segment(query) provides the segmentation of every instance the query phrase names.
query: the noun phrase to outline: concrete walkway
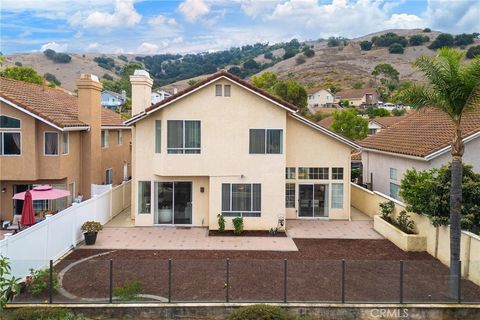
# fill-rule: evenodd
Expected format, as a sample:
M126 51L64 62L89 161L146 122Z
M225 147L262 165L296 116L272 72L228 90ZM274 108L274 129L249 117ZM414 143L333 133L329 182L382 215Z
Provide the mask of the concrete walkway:
M135 222L131 217L131 212L130 207L127 207L104 226L105 227L133 227L135 226Z
M384 238L373 229L373 219L354 208L351 208L352 216L352 221L333 221L313 219L307 220L303 219L291 220L287 220L287 233L290 237L295 238L326 239L382 239Z
M82 249L111 249L152 250L244 250L267 251L299 251L291 237L209 237L207 229L199 227L185 228L152 226L154 227L105 227L98 235L97 240L95 245L91 246L81 245Z

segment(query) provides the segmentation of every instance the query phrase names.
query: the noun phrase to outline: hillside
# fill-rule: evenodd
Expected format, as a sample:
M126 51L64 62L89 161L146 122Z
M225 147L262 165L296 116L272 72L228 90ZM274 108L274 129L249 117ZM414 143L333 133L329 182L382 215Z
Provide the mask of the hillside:
M187 81L191 78L185 70L189 65L172 75L162 75L165 69L169 71L180 63L186 64L191 59L190 66L194 65L203 59L214 59L219 62L223 58L227 63L217 63L218 68L228 69L252 58L258 65L257 69L252 69L248 72L247 77L257 72L270 71L278 73L280 78L290 77L309 87L325 85L327 83L334 83L343 88L351 88L356 81L362 81L366 87L372 79L371 72L376 65L382 63L389 63L400 72L400 79L419 80L421 76L413 70L411 63L421 55L433 55L434 51L427 48L431 41L415 47L408 46L403 54L390 54L387 48L374 48L369 51L361 51L359 45L361 41L390 32L394 32L401 36L410 36L418 34L428 35L432 41L438 36L439 32L423 33L421 29L410 30L387 30L363 36L349 41L348 46L328 47L326 40L306 41L306 45L312 46L315 53L313 57L305 59L305 63L297 64L297 58L301 53L282 61L286 43L268 46L259 44L226 50L218 54L214 53L180 56L174 60L169 60L161 55L150 57L146 60L144 56L125 54L129 61L137 62L141 61L154 61L157 70L149 70L153 76L160 75L163 79L157 77L157 85L162 84L167 90L175 87L180 91L188 86ZM5 65L13 65L18 62L25 66L31 66L40 74L49 73L53 74L62 82L61 86L70 91L75 90L75 80L82 73L92 73L102 78L105 73L116 79L120 79L114 69L107 70L97 65L93 58L102 56L112 58L120 69L126 62L118 58L117 54L108 54L76 53L70 54L72 60L65 64L51 62L41 51L33 53L20 53L7 56ZM192 78L196 79L203 78L215 71L215 67L209 62L198 67L206 71L201 75ZM263 54L251 56L259 50L267 51L272 53L270 60ZM236 63L229 63L223 55L237 55L229 58ZM476 39L475 45L480 44L480 40ZM184 80L174 81L179 78ZM248 47L246 51L241 51Z

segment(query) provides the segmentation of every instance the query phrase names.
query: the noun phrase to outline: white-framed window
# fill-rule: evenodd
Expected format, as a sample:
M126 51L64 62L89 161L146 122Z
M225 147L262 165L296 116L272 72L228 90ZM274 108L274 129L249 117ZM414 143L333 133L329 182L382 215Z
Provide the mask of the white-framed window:
M231 95L231 85L224 85L224 96L226 97L230 97Z
M109 131L107 130L102 130L101 133L101 148L108 148L109 144Z
M67 155L69 152L69 133L67 132L63 132L62 135L62 153L63 155Z
M0 115L0 129L20 129L21 127L21 120L16 118L4 115Z
M141 214L150 214L151 212L151 181L139 181L138 188L138 213Z
M295 208L295 183L286 183L285 186L286 186L285 191L285 207L288 208Z
M377 131L377 129L375 128L369 128L368 131L368 135L375 135Z
M215 96L222 96L222 85L215 85Z
M249 154L282 154L283 150L283 129L249 129Z
M390 197L398 200L400 199L399 195L400 187L399 185L391 182L390 185Z
M287 167L285 173L285 178L288 179L296 179L296 168L294 167Z
M161 153L161 120L155 120L155 153Z
M16 156L21 155L21 132L9 131L0 131L0 155L5 156Z
M113 170L114 169L110 168L105 171L105 184L112 184L113 180Z
M329 168L319 167L299 167L298 170L298 179L302 179L321 180L328 180L329 174Z
M335 180L343 180L344 176L344 170L343 168L335 167L333 168L332 169L332 179Z
M261 217L261 184L252 184L222 183L222 215L230 217L242 216L243 217Z
M344 192L344 184L342 183L332 183L332 208L340 209L343 208Z
M390 179L396 181L397 181L398 177L398 172L396 168L390 168Z
M170 154L199 154L201 150L201 122L197 120L167 120L167 152Z
M122 145L123 143L123 130L118 130L117 133L117 143L118 145Z
M58 155L59 153L59 141L58 133L56 132L44 132L44 155Z

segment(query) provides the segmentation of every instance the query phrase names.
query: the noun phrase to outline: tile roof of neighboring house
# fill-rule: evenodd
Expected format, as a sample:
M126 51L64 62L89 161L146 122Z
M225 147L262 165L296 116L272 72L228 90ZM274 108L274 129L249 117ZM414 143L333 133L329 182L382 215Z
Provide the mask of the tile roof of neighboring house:
M381 117L377 117L373 119L369 120L376 123L383 128L387 128L396 123L404 119L407 116L403 115L405 116L393 116Z
M360 161L362 160L362 156L361 153L356 150L352 150L351 155L351 160L354 161Z
M365 88L361 89L348 89L340 91L336 93L336 97L339 99L359 99L363 98L366 94L377 94L376 89L372 88Z
M307 93L309 94L313 94L322 90L324 90L333 95L328 89L327 89L316 87L317 88L313 88L307 89Z
M230 79L251 90L256 92L281 105L295 112L298 108L294 105L285 101L258 88L252 85L246 81L239 78L231 74L224 70L222 70L203 80L199 82L194 85L187 88L145 109L145 112L150 112L154 110L158 109L164 105L185 95L193 91L198 88L203 86L212 81L223 76Z
M85 127L87 125L78 119L78 98L62 90L16 80L8 79L0 77L0 96L9 101L45 120L61 128L68 127ZM124 126L123 120L120 115L108 109L102 108L102 126Z
M333 116L329 116L317 122L317 124L325 128L330 129L330 128L333 123Z
M441 149L448 148L451 143L454 130L454 125L447 115L435 108L427 108L427 109L415 112L406 116L400 121L394 124L378 133L358 142L364 148L412 156L422 157L426 157ZM480 106L464 114L462 118L462 139L480 132Z

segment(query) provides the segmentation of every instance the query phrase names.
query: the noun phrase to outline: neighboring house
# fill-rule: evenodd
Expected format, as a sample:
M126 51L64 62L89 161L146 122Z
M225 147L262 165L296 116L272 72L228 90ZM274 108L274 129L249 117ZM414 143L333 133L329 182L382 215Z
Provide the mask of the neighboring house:
M123 89L121 94L106 90L103 90L101 94L101 105L106 108L117 111L126 101L126 93Z
M151 103L154 104L155 104L173 95L169 92L159 88L152 91L151 96Z
M277 227L280 219L318 218L348 220L350 216L350 156L352 148L359 148L356 144L300 116L296 107L275 97L226 72L222 71L171 97L152 106L147 98L152 82L146 71L138 70L131 76L133 117L125 123L133 126L132 191L132 215L137 226L171 225L203 226L218 230L217 214L223 214L227 219L227 228L232 229L231 217L244 216L245 229L267 230Z
M350 106L361 107L359 106L364 106L377 105L378 103L379 96L375 88L366 88L362 89L349 89L343 90L337 93L336 92L335 104L343 100L350 100Z
M335 95L333 94L328 90L326 89L314 88L307 91L308 95L308 106L311 110L315 108L321 108L325 107L330 108L334 105Z
M394 124L404 119L406 117L404 116L389 116L385 117L377 117L369 120L368 127L368 135L373 135L377 133L378 133L384 129L389 127Z
M131 161L131 129L125 126L120 116L112 111L101 107L100 91L103 87L95 76L83 75L77 81L78 97L57 89L4 78L0 78L0 185L1 191L0 200L0 220L11 220L13 213L20 214L22 209L22 201L11 200L14 194L40 184L50 184L58 188L69 190L71 194L69 198L56 201L34 201L35 211L58 210L71 203L73 198L80 192L87 200L90 196L91 184L119 184L130 175L127 168Z
M404 117L402 121L396 123L376 134L358 142L362 147L363 180L374 190L379 191L399 200L399 187L406 170L413 168L420 170L440 167L451 160L450 149L454 128L451 120L443 113L435 109L427 109L423 111L418 111ZM471 164L476 172L480 172L480 108L467 113L462 118L462 135L465 146L465 151L463 159L466 164Z

